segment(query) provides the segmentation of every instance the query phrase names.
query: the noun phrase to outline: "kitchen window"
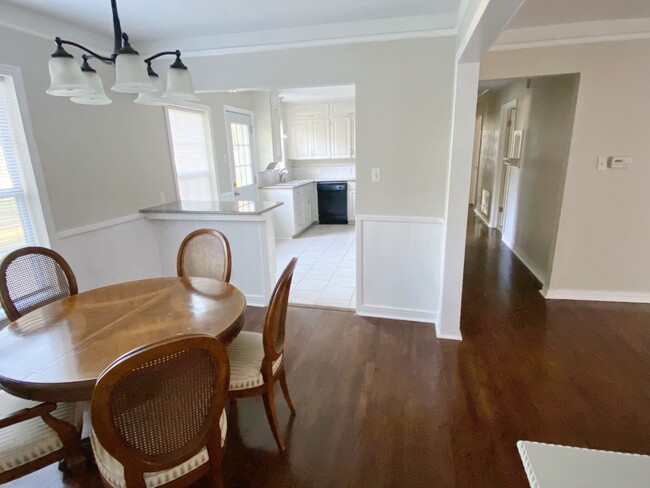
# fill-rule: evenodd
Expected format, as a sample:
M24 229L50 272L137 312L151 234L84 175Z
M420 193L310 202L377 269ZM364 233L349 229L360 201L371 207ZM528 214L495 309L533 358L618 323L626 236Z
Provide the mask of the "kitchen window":
M167 113L168 129L176 182L178 199L188 201L203 201L218 200L217 195L216 177L214 173L214 163L209 115L208 111L176 107L167 107Z
M14 68L2 69L0 66L0 259L17 248L33 245L49 245L35 179L24 126L13 76L3 73Z

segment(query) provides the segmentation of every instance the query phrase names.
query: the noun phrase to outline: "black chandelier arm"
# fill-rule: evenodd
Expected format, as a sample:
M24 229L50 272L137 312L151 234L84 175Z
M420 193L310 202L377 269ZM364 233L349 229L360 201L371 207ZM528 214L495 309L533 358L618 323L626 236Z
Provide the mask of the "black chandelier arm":
M115 64L115 57L108 57L100 55L80 44L75 42L62 39L58 37L55 40L58 45L68 45L76 47L86 52L91 55L91 57L99 60L107 64L111 65Z
M175 51L166 51L160 52L149 57L144 60L147 64L151 63L154 60L160 57L168 55L175 55L178 59L182 53L178 50Z

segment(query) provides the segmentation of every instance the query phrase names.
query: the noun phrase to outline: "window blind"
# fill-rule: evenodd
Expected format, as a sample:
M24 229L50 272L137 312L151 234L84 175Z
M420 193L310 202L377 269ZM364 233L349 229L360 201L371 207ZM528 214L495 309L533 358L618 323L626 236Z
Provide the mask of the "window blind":
M169 107L167 111L170 137L179 198L182 200L199 201L217 200L216 195L215 180L212 175L212 160L209 122L206 112L174 107Z
M20 247L37 244L30 203L34 198L36 193L35 188L29 188L34 185L31 170L31 163L13 82L12 77L0 75L0 259L13 250Z

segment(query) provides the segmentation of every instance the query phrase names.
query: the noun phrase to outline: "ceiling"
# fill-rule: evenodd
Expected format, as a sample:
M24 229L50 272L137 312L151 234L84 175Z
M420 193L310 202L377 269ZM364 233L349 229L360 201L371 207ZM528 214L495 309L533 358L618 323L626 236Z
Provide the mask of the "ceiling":
M134 39L146 41L232 34L357 22L425 16L430 17L441 16L454 20L461 0L276 0L272 2L265 0L121 0L118 6L123 30ZM0 0L4 3L76 25L100 34L112 35L110 0Z
M526 0L517 13L508 25L506 29L514 29L583 22L641 18L650 18L650 0Z

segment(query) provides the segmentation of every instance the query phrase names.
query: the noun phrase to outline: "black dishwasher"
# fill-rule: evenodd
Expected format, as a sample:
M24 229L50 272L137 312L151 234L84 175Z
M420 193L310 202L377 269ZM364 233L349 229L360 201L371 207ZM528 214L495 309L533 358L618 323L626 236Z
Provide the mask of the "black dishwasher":
M347 207L347 182L317 182L319 221L320 224L348 224Z

